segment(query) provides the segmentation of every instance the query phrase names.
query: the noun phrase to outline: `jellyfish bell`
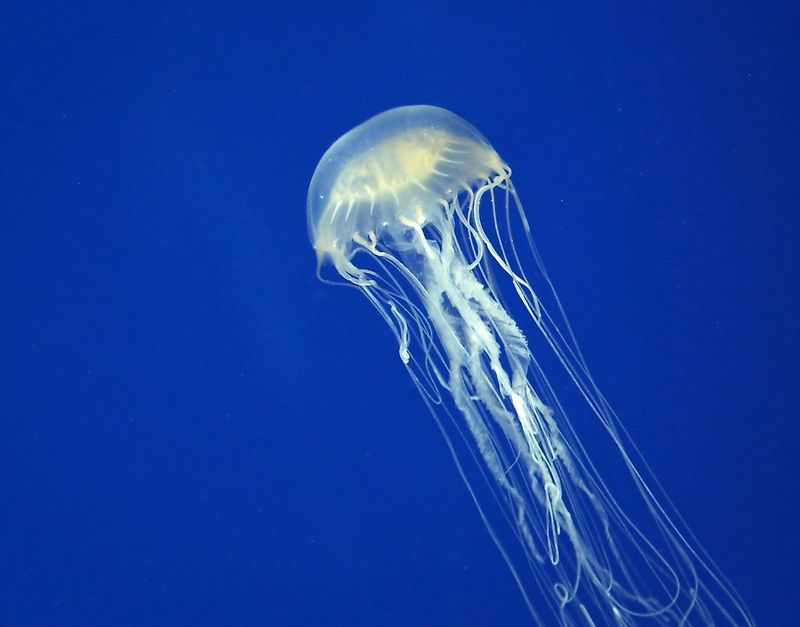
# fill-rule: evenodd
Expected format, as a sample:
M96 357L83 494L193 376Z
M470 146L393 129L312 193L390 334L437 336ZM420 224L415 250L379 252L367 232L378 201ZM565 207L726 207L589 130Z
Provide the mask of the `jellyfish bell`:
M613 624L753 624L749 613L735 591L658 495L636 450L590 374L536 247L508 166L475 127L446 110L426 105L395 108L369 120L338 139L323 156L311 180L307 208L309 232L320 266L330 264L345 282L359 288L385 320L398 342L399 355L440 428L483 521L513 575L533 620L540 624L590 625ZM566 403L555 392L542 355L532 349L532 329L571 383L585 412L595 417L627 473L628 482L647 517L642 522L623 508L590 456ZM517 309L528 322L528 330L518 320Z
M313 176L308 193L308 215L310 236L321 263L329 259L337 268L369 237L391 237L399 242L411 221L421 226L432 224L441 226L449 201L463 189L492 176L505 173L506 167L489 143L474 127L456 115L438 107L419 105L393 109L376 116L342 136L324 154Z

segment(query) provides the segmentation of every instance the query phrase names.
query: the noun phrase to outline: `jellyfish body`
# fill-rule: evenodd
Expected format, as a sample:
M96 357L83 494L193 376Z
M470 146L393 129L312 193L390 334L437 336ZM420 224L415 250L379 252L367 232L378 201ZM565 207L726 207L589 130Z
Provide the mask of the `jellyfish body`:
M331 264L340 277L363 292L395 333L401 358L441 428L487 528L509 566L535 623L587 625L752 623L750 615L729 584L683 528L673 521L644 479L627 436L590 375L536 248L508 167L484 137L466 121L443 109L427 105L395 108L369 120L338 139L324 155L315 172L308 193L308 227L320 267ZM648 519L643 525L626 514L595 467L525 335L511 313L509 293L516 294L515 306L530 321L608 437L630 477ZM492 513L481 493L497 503L499 516ZM535 272L522 265L524 246ZM476 476L467 471L467 465L479 468Z

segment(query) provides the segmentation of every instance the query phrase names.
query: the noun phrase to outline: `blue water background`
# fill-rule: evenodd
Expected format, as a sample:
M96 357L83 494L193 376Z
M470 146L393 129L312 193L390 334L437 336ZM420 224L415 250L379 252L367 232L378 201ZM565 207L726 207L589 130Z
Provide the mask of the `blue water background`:
M335 137L377 112L402 104L429 103L452 109L480 128L510 164L544 256L596 378L689 524L765 626L798 624L799 389L800 13L797 2L618 3L474 3L409 1L371 3L9 3L2 9L0 140L0 626L176 625L523 625L527 617L521 598L469 500L440 437L397 357L395 342L364 298L318 283L306 230L305 191L318 159Z

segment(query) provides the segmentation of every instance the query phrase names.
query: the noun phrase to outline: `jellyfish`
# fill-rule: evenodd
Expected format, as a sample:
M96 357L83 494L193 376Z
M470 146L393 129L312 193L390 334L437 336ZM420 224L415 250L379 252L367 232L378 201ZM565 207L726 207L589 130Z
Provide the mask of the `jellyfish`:
M399 356L438 425L478 511L520 591L533 623L547 625L718 624L751 625L752 617L739 595L693 536L657 484L620 421L592 378L534 240L531 227L511 178L511 170L480 132L459 116L439 107L421 105L394 108L371 118L336 140L322 157L312 177L307 198L308 229L322 279L355 287L373 304L396 338ZM620 499L590 452L582 432L593 428L591 439L606 438L635 498ZM551 382L554 368L568 381L569 401L563 399L565 387ZM573 419L576 408L592 417L590 421Z

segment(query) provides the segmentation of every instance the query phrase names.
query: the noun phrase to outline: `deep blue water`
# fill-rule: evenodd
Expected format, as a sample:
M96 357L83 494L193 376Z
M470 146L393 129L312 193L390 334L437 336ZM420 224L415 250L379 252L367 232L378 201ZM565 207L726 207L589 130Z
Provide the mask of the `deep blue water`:
M526 608L463 488L436 427L397 358L395 342L363 297L318 283L306 232L305 193L318 159L334 138L375 113L400 104L431 103L453 110L477 126L511 165L541 249L596 378L695 534L742 594L760 625L794 625L800 615L798 559L800 231L800 9L796 3L623 3L606 6L411 1L394 3L10 3L1 12L0 239L0 626L145 625L522 625Z

